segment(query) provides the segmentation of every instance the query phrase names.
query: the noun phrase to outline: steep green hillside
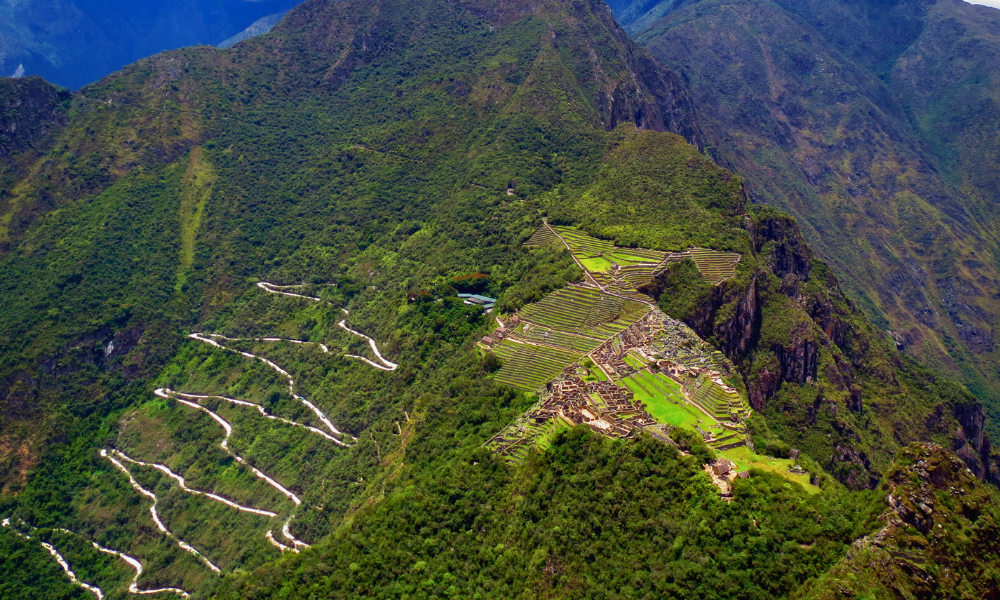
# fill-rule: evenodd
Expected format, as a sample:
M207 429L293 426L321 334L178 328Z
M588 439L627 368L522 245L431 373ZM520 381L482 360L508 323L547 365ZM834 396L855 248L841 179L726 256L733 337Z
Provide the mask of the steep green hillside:
M996 373L997 282L996 141L992 136L999 123L995 108L1000 11L952 0L867 0L863 2L707 1L693 2L614 2L619 19L655 56L681 73L694 96L712 157L746 177L753 197L796 215L809 242L829 261L868 314L908 353L939 370L960 378L991 408L992 422L999 418L1000 381Z
M812 256L792 219L749 202L741 181L698 152L702 136L681 80L631 43L603 4L552 0L531 7L487 0L382 0L371 2L311 0L292 11L273 32L224 51L204 47L150 57L75 95L51 144L21 155L30 165L5 190L22 218L0 263L0 552L0 596L47 598L131 597L140 591L196 597L786 597L842 560L853 541L877 529L885 497L871 491L910 441L932 441L951 448L980 479L994 476L982 408L968 393L900 356L840 291L835 276ZM485 445L537 402L533 393L504 384L501 361L481 355L476 344L497 327L497 320L585 276L573 255L586 243L621 261L676 253L681 259L650 275L620 313L653 303L691 327L688 348L726 367L727 381L709 384L710 368L691 379L689 395L713 409L709 390L728 390L761 412L745 427L761 458L735 457L750 468L723 500L704 467L716 457L693 430L680 427L666 441L641 434L613 441L581 427L555 433L512 466ZM574 243L524 246L546 220ZM615 294L620 290L599 252L585 275ZM811 475L808 489L776 473L792 460ZM495 314L456 296L459 290L496 298Z

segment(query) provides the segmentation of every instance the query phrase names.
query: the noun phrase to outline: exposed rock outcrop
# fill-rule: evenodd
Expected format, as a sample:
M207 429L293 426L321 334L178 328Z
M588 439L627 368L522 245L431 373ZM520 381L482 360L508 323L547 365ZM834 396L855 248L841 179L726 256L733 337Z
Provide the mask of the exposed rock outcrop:
M818 600L864 597L895 598L936 598L941 597L1000 598L993 576L1000 553L1000 530L997 525L1000 515L988 492L976 479L961 459L940 446L920 443L912 445L903 450L885 478L886 508L879 518L884 525L875 532L856 541L843 559L828 575L809 584L801 597Z
M4 109L0 115L0 158L6 158L12 154L33 148L36 152L43 151L51 142L54 133L66 123L66 113L70 96L68 91L56 88L38 77L17 78L0 78L0 105Z
M991 461L991 443L985 432L985 425L987 416L983 406L977 402L954 403L951 408L960 428L953 433L953 450L978 479L1000 485L1000 472L997 464Z

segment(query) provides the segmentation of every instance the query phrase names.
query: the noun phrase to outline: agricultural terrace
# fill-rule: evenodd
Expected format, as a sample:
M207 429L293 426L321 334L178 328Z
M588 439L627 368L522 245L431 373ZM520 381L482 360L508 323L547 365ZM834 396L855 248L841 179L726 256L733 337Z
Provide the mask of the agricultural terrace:
M690 252L692 257L701 273L710 283L715 284L735 275L736 266L741 257L738 253L724 252L700 248L692 248Z
M543 247L558 241L561 239L551 227L543 226L536 231L523 245L527 247Z
M713 285L735 275L735 268L741 257L738 253L725 252L695 247L683 252L666 252L646 249L616 247L610 242L592 237L573 227L544 225L526 242L526 246L547 245L559 239L570 251L576 260L601 287L610 286L613 291L620 292L633 291L646 282L672 262L692 258L703 276Z
M569 333L592 337L602 342L644 316L650 309L649 305L636 301L626 300L603 292L593 287L571 286L550 294L537 303L525 307L519 314L522 321Z
M648 305L606 294L595 288L571 286L550 294L537 303L524 308L510 327L500 327L484 341L504 363L497 375L497 380L525 390L534 390L546 384L566 368L645 315L651 309Z
M497 381L525 390L534 390L543 386L559 374L569 365L580 360L584 353L509 339L505 339L492 349L503 362L503 366L495 377Z
M513 464L522 460L533 447L545 447L552 436L568 426L584 424L604 436L627 438L642 430L667 442L670 429L679 427L698 432L704 441L734 463L738 472L753 467L777 473L816 492L807 475L788 472L794 461L760 456L748 449L745 422L752 412L745 398L726 382L734 379L732 366L723 354L706 343L683 324L660 312L638 288L672 263L691 258L707 280L714 284L734 275L740 255L699 248L677 253L619 248L569 227L551 227L545 224L524 245L539 246L563 243L587 272L587 282L566 287L508 317L480 346L494 352L503 362L496 381L539 393L539 402L485 444Z
M569 423L561 419L556 418L540 419L536 417L544 402L540 401L522 415L487 443L493 451L505 456L510 463L516 463L523 459L531 448L535 446L542 448L548 447L552 438L560 431L569 427Z

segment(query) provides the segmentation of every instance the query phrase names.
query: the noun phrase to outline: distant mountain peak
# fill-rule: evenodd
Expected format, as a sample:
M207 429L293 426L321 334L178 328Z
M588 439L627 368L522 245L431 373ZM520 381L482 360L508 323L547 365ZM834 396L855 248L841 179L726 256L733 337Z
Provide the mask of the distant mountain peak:
M252 24L244 30L218 44L217 47L221 49L227 49L240 42L270 32L281 20L286 15L288 11L274 14L263 17Z

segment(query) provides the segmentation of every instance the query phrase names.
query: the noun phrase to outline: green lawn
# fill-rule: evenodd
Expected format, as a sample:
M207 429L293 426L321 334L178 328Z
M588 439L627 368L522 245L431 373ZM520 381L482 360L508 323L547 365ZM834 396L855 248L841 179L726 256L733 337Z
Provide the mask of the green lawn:
M715 425L715 421L703 414L695 408L687 405L682 396L668 396L655 388L647 378L638 378L631 376L619 382L632 390L636 401L645 403L647 412L658 422L686 428L694 430L701 418L703 429L711 425ZM644 372L639 375L649 375Z
M718 453L738 464L736 469L740 471L752 468L756 468L777 474L791 481L801 484L807 492L814 494L819 492L820 488L809 483L809 474L794 474L787 471L796 462L789 459L779 459L754 453L745 447L740 447Z
M601 272L611 270L612 262L602 257L595 257L593 258L581 258L580 261L587 270L594 272Z
M640 360L634 356L630 354L626 354L623 359L625 363L634 368L640 370L648 366Z
M679 396L683 397L681 390L680 384L679 384L668 376L661 373L654 374L654 376L661 388L667 389Z
M681 391L679 386L675 384L667 377L658 374L654 374L647 370L643 370L638 374L646 388L655 393L669 397L679 402L687 402L687 399Z
M655 397L651 394L652 390L647 391L647 384L638 382L634 375L618 381L619 383L629 388L633 393L636 401L648 402Z
M697 415L689 408L679 403L671 401L661 396L659 396L646 402L647 406L646 411L659 422L693 430L699 425L698 421L699 417L703 421L702 428L704 429L708 419L705 415Z

